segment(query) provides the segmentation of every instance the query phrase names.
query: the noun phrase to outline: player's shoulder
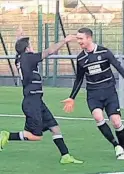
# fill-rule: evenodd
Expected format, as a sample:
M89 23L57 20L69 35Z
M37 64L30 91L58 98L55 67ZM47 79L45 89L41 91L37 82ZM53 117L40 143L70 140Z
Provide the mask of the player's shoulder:
M103 46L97 46L97 49L95 53L97 53L101 55L105 54L104 55L104 57L111 57L112 56L113 58L114 55L112 51L108 48Z
M31 52L23 52L25 53L21 54L21 58L22 57L26 58L32 56L34 54Z
M95 52L100 53L105 53L109 51L110 50L106 47L100 45L96 45L96 47Z
M86 53L83 49L77 56L77 60L83 59L84 58L88 55Z
M37 56L41 55L40 51L39 53L30 52L26 52L23 54L23 58L24 57L28 58Z
M39 56L41 57L42 53L40 52L28 52L27 54L30 56L34 56L32 57L36 56L40 57Z
M26 56L32 56L36 53L30 52L25 53Z
M106 53L106 55L109 55L107 56L112 55L113 55L113 53L109 48L102 46L98 45L97 47L97 51L95 52L100 53Z
M33 58L33 53L29 52L26 52L22 54L21 57L21 63L24 64L31 64L32 56Z

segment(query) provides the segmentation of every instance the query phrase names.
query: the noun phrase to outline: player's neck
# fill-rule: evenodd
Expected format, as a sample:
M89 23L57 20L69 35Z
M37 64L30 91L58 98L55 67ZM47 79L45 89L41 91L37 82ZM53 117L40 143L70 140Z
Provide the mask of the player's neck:
M85 50L86 52L90 52L94 51L95 47L96 49L96 44L92 42L90 45L89 44Z

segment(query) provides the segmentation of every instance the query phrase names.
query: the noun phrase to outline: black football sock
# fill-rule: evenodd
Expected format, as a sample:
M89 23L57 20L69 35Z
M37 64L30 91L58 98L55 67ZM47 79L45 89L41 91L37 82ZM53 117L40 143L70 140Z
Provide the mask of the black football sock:
M124 125L123 124L119 127L121 128L116 129L115 133L116 131L116 135L118 139L120 145L124 148Z
M28 139L24 137L23 132L11 133L10 131L9 140L10 141L15 140L13 141L18 140L16 141L28 140Z
M68 149L66 145L62 136L63 135L54 135L53 138L53 140L55 144L58 148L62 156L69 153Z
M97 125L99 129L106 139L115 147L119 144L117 142L113 135L111 130L105 121L105 120L102 121L97 123Z

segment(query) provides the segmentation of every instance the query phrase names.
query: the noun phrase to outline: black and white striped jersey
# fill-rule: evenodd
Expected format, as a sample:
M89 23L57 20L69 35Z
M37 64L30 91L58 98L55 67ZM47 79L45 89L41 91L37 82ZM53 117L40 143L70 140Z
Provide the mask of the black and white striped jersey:
M23 92L24 96L26 96L32 94L43 94L42 87L42 80L40 75L38 71L38 63L42 61L41 57L41 53L24 53L19 57L21 58L16 59L15 63L19 72L21 79L23 87Z
M91 52L87 52L84 50L78 55L77 60L77 73L73 88L71 93L70 98L75 98L82 84L84 77L85 74L86 78L86 86L87 90L105 88L107 88L111 86L115 85L115 79L111 69L110 64L112 64L122 76L123 78L124 76L124 69L120 64L120 63L114 56L112 52L108 49L104 47L97 45L95 45L95 49Z

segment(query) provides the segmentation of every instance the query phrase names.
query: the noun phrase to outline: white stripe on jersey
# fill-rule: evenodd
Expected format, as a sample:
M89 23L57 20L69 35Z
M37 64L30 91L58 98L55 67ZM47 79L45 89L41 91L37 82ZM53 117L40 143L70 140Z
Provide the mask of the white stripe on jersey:
M95 82L93 82L85 81L89 84L98 84L109 80L112 79L112 75L110 78L107 78L103 80Z
M107 60L103 60L91 63L84 65L83 68L93 65L98 64L109 61L106 59Z
M31 94L35 94L42 93L44 92L41 90L37 90L35 91L30 91Z
M33 80L32 83L35 84L41 84L43 82L41 81Z
M89 55L87 54L82 57L77 60L79 61L83 59Z
M104 53L108 51L106 50L102 50L100 51L96 51L93 53Z

